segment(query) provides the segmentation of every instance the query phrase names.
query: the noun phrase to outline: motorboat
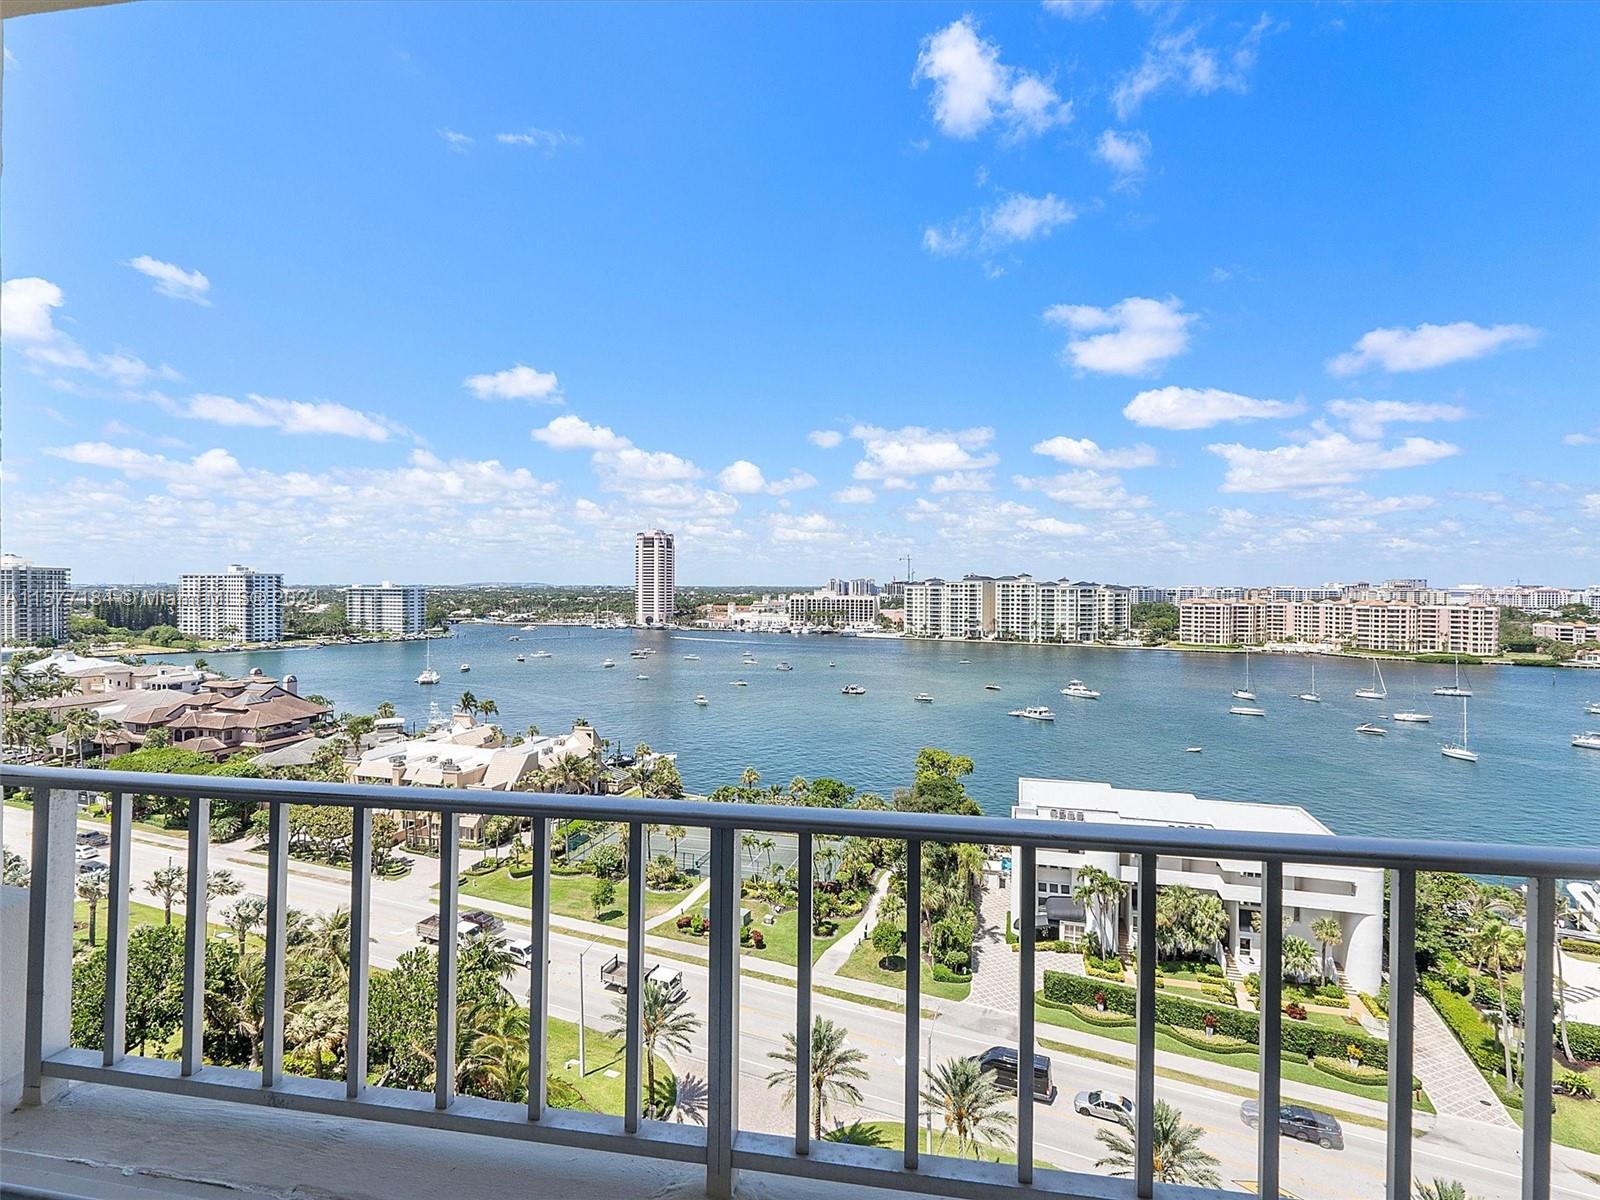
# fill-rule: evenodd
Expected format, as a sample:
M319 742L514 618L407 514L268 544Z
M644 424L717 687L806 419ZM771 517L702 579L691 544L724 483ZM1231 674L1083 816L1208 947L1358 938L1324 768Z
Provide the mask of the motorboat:
M636 674L636 681L647 681L650 677L646 674L641 674Z
M1061 694L1068 697L1084 699L1096 699L1100 698L1101 693L1090 688L1080 680L1074 679L1068 682L1067 686L1061 689Z
M993 691L997 691L1002 690L998 684L990 683L986 683L984 686L984 690Z
M1431 722L1431 714L1413 711L1402 711L1392 714L1392 720L1399 723L1425 724Z
M862 695L866 694L866 687L856 684L850 684L841 688L841 694L848 695Z
M1460 736L1458 742L1448 743L1441 747L1441 754L1446 757L1462 761L1477 763L1480 754L1468 747L1467 705L1466 698L1462 696L1462 715Z
M1204 749L1203 746L1191 746L1185 748L1185 753L1189 753L1193 754L1202 753Z
M526 661L525 657L522 653L515 656L515 662L522 663Z
M1045 706L1036 705L1017 710L1012 710L1008 715L1029 720L1042 721L1055 721L1055 715L1052 710Z
M914 698L915 702L928 703L932 703L934 698L931 694L925 693L918 693Z
M1387 691L1378 661L1373 659L1373 678L1370 687L1356 689L1354 695L1359 698L1368 699L1384 699L1387 695Z
M1571 741L1572 746L1578 748L1584 748L1600 750L1600 731L1589 731L1574 735Z
M836 661L829 661L827 665L830 669L836 667Z
M534 651L532 657L536 659L543 659L553 657L552 652L545 650Z
M1460 675L1458 655L1454 661L1455 674L1453 684L1440 687L1433 690L1433 694L1439 696L1462 697L1469 697L1473 694L1470 688L1463 686ZM1591 706L1595 711L1600 712L1600 707Z
M732 686L741 687L748 687L748 681L741 679L732 680Z
M1253 701L1258 698L1252 689L1250 670L1250 656L1248 651L1245 651L1245 672L1244 687L1232 691L1232 696L1237 699L1249 701Z
M508 641L516 642L520 642L521 640L520 636L513 634L508 637Z
M785 661L782 661L775 665L774 670L787 672L794 669L791 664Z
M1591 702L1586 705L1585 712L1589 715L1600 715L1600 702Z
M698 661L700 657L698 654L686 654L682 656L684 661Z
M1356 726L1356 732L1369 735L1378 736L1385 736L1386 730L1381 726L1371 722Z
M470 664L464 662L459 665L458 670L462 673L470 672L471 668Z
M962 659L958 661L958 665L971 665L971 659Z
M1321 703L1321 698L1316 689L1315 666L1314 660L1311 665L1311 682L1310 689L1306 692L1301 693L1296 697L1304 702Z
M608 658L601 663L603 668L614 668L616 664L612 659Z
M699 706L707 706L709 702L706 696L702 694L699 694L694 697L693 703Z
M1259 707L1247 705L1234 705L1228 710L1230 715L1248 716L1255 717L1264 717L1266 714L1265 710Z

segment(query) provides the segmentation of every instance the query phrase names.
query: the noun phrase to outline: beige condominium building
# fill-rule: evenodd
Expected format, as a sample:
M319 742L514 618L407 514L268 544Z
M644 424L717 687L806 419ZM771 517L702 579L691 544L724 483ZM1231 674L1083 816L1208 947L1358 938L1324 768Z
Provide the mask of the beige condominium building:
M635 545L635 624L643 626L665 626L672 622L675 611L675 536L660 529L636 534Z
M1489 657L1499 653L1498 609L1484 605L1425 605L1399 601L1324 601L1304 603L1271 599L1236 599L1196 598L1179 602L1179 641L1195 645L1248 645L1274 641L1297 641L1403 653L1450 653Z

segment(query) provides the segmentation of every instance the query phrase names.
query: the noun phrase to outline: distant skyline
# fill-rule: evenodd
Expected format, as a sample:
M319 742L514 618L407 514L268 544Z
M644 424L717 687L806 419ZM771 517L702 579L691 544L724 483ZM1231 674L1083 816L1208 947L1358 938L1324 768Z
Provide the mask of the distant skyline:
M1085 2L958 6L122 5L6 22L0 219L4 428L0 523L4 549L94 582L158 582L240 561L299 582L527 580L628 585L637 530L673 531L683 586L870 575L1007 573L1139 583L1299 583L1422 575L1438 583L1600 582L1600 303L1596 6L1153 6Z

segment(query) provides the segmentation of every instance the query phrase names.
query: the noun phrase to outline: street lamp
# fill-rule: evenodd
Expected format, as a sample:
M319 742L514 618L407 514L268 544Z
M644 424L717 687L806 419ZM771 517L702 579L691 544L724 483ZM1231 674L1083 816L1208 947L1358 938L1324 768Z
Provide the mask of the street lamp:
M934 1024L940 1014L936 1009L929 1019L925 1055L926 1069L931 1070L933 1064L932 1051L932 1041ZM926 1152L932 1155L933 1123L933 1113L930 1105L926 1110Z
M592 941L578 954L579 971L578 992L579 1021L578 1026L578 1069L580 1082L586 1075L585 1034L585 1010L584 1006L585 988L584 957L597 944Z

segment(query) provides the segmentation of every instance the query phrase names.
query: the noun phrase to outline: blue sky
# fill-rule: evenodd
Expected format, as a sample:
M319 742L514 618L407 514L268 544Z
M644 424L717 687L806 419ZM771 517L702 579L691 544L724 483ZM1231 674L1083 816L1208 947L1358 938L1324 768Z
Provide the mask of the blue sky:
M1600 580L1600 312L1595 55L1600 9L1582 6L1089 4L705 6L139 4L6 21L4 89L4 539L7 550L74 568L76 580L155 580L239 560L307 582L356 579L626 581L636 528L675 529L684 582L798 582L840 573L891 576L908 552L919 574L1016 571L1140 582L1315 582L1423 574L1438 583Z

